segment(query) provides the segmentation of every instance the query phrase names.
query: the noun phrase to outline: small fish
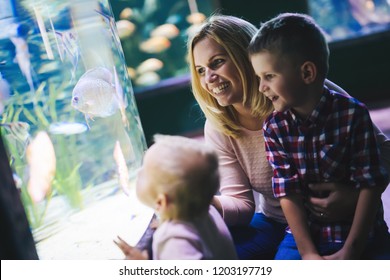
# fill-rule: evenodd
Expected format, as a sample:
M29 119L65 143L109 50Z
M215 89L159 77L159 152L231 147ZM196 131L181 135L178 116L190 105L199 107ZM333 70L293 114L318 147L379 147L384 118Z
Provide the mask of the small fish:
M160 77L156 72L150 71L142 74L136 79L135 80L135 84L137 84L139 86L149 86L155 84L160 81Z
M133 10L129 7L125 7L127 8L124 8L121 12L119 16L120 19L129 19L131 18L133 14Z
M174 24L170 23L165 23L165 24L158 26L150 33L151 37L160 37L158 36L169 38L167 39L172 39L178 36L180 32L179 30Z
M129 37L133 34L136 28L135 24L131 22L128 20L120 20L116 22L116 25L118 33L119 38L122 39Z
M157 71L161 69L164 65L162 61L158 59L154 58L150 58L144 61L137 67L136 72L140 75L146 72Z
M154 37L153 37L139 44L141 45L139 46L142 51L148 53L160 53L164 51L170 47L171 46L171 42L165 37L158 36Z
M126 195L129 195L129 173L125 159L119 141L116 141L113 153L113 156L116 163L118 175L119 184L122 189Z
M52 134L59 134L68 135L79 134L84 132L87 131L88 127L84 124L80 123L60 122L58 123L54 123L50 124L49 128L49 132Z
M29 168L29 178L27 186L27 190L32 200L36 203L42 201L45 197L51 190L51 185L55 175L56 169L56 159L54 147L50 138L46 132L40 131L28 146L26 153L27 161Z
M30 56L28 45L24 38L20 37L10 37L11 42L14 44L16 51L15 58L15 62L17 62L22 73L26 79L29 85L30 89L31 92L35 92L32 75L32 71L30 59L31 55Z
M9 99L11 91L9 83L4 79L3 80L2 76L0 72L0 114L2 114L4 110L5 102Z
M203 13L195 12L196 13L192 13L185 19L191 24L199 24L205 21L206 17Z
M80 50L78 46L78 39L76 33L70 30L69 31L59 32L61 31L56 31L54 32L58 38L59 40L58 49L60 56L61 61L64 61L66 58L69 59L73 67L71 72L72 78L72 82L75 78L75 75L79 61L80 55Z
M73 90L71 103L72 107L85 114L85 118L89 128L88 118L93 119L95 117L101 117L103 118L115 114L119 109L122 116L122 120L126 127L129 124L125 114L125 109L127 106L127 101L123 93L123 90L118 77L114 66L114 82L113 79L113 75L106 67L97 67L87 71L84 75L82 75Z

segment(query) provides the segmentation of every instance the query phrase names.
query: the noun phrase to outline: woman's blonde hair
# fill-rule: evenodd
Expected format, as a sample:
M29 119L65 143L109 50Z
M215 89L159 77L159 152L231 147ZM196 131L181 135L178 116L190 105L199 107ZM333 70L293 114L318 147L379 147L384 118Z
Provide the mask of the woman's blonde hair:
M233 16L221 15L212 15L188 41L188 58L190 67L192 88L194 96L206 117L216 128L225 134L236 138L240 136L241 128L236 115L237 114L232 105L224 107L219 105L216 99L209 94L206 90L202 88L200 80L194 64L193 49L197 43L205 38L209 38L215 40L219 45L223 47L238 70L243 87L243 105L250 107L253 115L259 117L259 122L272 111L272 103L262 94L258 90L258 81L248 56L247 51L248 46L257 29L254 25L242 19Z

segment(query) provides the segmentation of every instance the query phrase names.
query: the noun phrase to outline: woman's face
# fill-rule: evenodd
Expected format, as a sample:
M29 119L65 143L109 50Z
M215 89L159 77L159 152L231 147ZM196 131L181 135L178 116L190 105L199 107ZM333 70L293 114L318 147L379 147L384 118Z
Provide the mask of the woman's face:
M206 91L216 99L220 106L225 106L237 104L241 105L243 98L243 89L242 82L240 78L238 70L223 47L212 39L206 37L195 44L193 48L194 64L202 86Z

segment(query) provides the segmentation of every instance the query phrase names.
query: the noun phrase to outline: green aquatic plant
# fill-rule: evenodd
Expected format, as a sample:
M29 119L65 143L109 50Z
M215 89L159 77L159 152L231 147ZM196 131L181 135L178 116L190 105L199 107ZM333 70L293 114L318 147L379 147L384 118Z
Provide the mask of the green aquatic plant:
M28 167L25 154L27 146L33 136L29 134L42 130L47 131L51 123L58 121L58 115L63 112L58 112L59 94L66 87L65 83L55 85L54 83L42 82L36 90L34 96L30 96L29 92L21 93L15 90L8 103L1 119L1 124L15 124L19 122L28 123L28 140L24 143L19 143L20 139L11 134L3 128L2 134L5 139L6 146L9 154L11 167L17 177L21 178L21 182L19 186L23 203L30 225L34 229L43 226L48 207L53 197L58 196L64 196L67 200L72 209L81 209L83 206L83 200L81 192L82 188L82 180L79 173L81 165L80 158L73 158L70 160L63 160L70 152L77 150L76 143L71 136L65 141L62 136L53 137L57 161L57 167L55 177L52 183L52 188L46 196L45 200L39 203L35 203L27 190L28 177L27 172Z

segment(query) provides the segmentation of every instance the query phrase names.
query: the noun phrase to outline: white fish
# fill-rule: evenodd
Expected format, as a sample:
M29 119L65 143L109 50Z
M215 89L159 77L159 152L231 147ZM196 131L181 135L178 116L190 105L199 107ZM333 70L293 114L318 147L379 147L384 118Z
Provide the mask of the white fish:
M167 39L172 39L178 36L180 32L179 30L174 24L170 23L165 23L165 24L158 26L150 33L151 37L160 37L158 36L169 38Z
M61 32L59 31L55 31L56 36L59 38L58 50L60 55L61 61L64 61L66 58L69 59L73 67L71 72L72 76L72 80L74 80L77 67L79 62L80 54L80 50L78 46L78 41L76 33L70 30L68 31Z
M32 71L30 59L31 55L30 56L28 45L26 41L23 38L19 37L10 37L10 39L15 46L16 51L15 58L15 62L17 62L22 73L26 79L29 85L31 92L35 92L35 90L32 77Z
M124 155L123 154L119 141L116 141L113 153L113 156L116 163L118 175L119 184L127 196L129 193L129 173Z
M125 109L127 106L127 102L118 78L115 67L114 68L114 82L112 73L106 67L97 67L88 71L82 76L80 78L73 90L71 105L76 109L85 114L88 127L89 127L88 118L100 117L104 118L113 115L119 110L122 116L122 120L125 126L128 127L128 121L125 114Z
M80 123L60 122L58 123L54 123L50 124L49 128L49 132L52 134L61 134L66 135L79 134L84 132L89 128L84 124Z
M116 22L116 26L118 31L118 34L119 38L123 39L131 36L134 32L136 28L135 24L131 22L128 20L120 20Z
M158 59L154 58L150 58L144 61L137 67L136 72L140 75L146 72L157 71L161 69L164 65L162 61Z
M36 203L42 201L51 189L51 185L55 175L56 169L56 159L54 147L47 133L41 130L27 147L26 155L29 168L29 178L27 186L27 190L32 200Z
M9 99L11 90L10 91L10 86L8 82L4 79L3 80L2 76L0 72L0 114L2 114L4 110L5 102Z

